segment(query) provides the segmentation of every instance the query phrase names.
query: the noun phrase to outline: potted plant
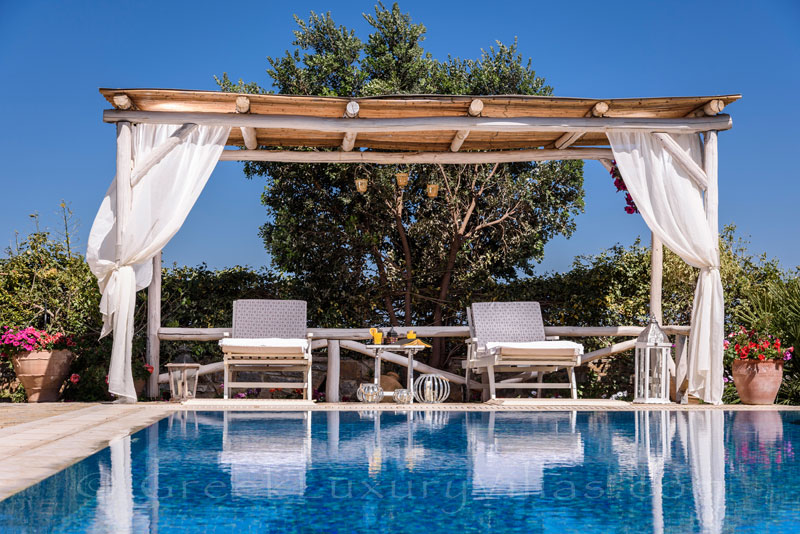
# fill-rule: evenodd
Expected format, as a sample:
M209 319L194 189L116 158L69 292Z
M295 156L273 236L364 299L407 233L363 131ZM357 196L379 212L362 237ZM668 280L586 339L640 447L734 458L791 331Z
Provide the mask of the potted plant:
M748 330L742 325L738 331L730 333L724 343L726 360L731 362L733 380L739 396L743 404L773 404L782 383L784 362L791 359L794 347L782 347L781 340L770 335L763 335L753 330Z
M143 395L147 382L154 371L153 366L143 362L138 362L132 366L132 372L134 380L134 385L138 398Z
M74 355L70 349L76 345L70 337L62 333L51 334L33 327L21 328L4 327L0 337L0 353L2 357L11 358L14 371L26 391L28 402L51 402L58 399L60 389L66 378Z

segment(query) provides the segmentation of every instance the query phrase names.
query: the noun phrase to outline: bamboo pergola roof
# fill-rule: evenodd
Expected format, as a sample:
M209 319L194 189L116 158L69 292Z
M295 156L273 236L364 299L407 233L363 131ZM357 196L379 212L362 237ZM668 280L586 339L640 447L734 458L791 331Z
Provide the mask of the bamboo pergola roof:
M730 116L720 113L724 107L739 99L741 95L645 98L599 99L512 95L470 96L404 95L352 98L234 93L164 89L99 89L114 109L105 111L104 121L214 124L232 127L226 144L249 150L226 150L221 159L238 160L345 162L352 161L456 163L486 161L516 161L550 159L608 159L610 150L605 131L612 129L634 129L672 133L690 133L731 128ZM279 147L292 150L255 150L260 147ZM299 149L335 149L315 153Z

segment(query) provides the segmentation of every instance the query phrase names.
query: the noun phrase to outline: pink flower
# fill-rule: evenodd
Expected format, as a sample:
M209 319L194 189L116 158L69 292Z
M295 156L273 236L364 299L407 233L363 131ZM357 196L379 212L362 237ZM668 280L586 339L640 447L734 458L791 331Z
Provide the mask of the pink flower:
M724 348L724 349L728 349L730 342L728 340L724 340L723 344Z
M70 380L73 384L77 384L79 382L80 378L81 377L77 374L72 374L70 378Z

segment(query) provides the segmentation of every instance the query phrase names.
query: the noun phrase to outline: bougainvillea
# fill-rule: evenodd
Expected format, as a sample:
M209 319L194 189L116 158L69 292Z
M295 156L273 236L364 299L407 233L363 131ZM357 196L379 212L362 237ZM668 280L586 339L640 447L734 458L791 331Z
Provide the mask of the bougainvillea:
M610 171L610 174L614 180L614 184L618 192L625 192L625 197L626 205L624 209L626 213L631 214L638 213L638 210L630 194L618 168L615 161L612 161L612 167Z
M62 333L57 333L51 334L46 332L32 327L28 327L23 329L7 327L2 327L2 334L0 334L0 357L8 357L20 352L67 349L76 346L72 338Z

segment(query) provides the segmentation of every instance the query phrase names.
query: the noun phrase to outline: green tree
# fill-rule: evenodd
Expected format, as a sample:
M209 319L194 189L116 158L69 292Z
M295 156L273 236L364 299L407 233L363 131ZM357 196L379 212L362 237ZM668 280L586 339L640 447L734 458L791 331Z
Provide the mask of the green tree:
M543 255L544 244L555 235L570 235L574 229L573 216L583 209L582 161L485 165L414 165L410 166L281 164L256 162L245 164L245 176L266 178L262 202L267 208L268 220L260 231L276 269L295 276L300 297L308 299L314 322L330 326L361 326L374 323L443 325L459 322L466 302L500 282L514 280L522 273L529 274ZM269 72L278 93L356 97L387 94L510 94L549 95L552 91L518 52L516 43L484 49L478 59L436 61L422 47L426 30L395 4L390 9L378 3L373 14L363 15L372 31L363 43L352 30L335 24L330 14L311 14L307 21L296 18L294 49L279 57L268 57ZM225 75L217 80L224 91L267 92L255 83L233 82ZM412 174L410 186L402 190L395 184L394 173L402 170ZM435 344L432 365L443 366L448 358L441 343ZM432 200L425 197L425 185L432 182L440 184L442 195ZM370 187L364 196L355 191L354 178L368 178Z

